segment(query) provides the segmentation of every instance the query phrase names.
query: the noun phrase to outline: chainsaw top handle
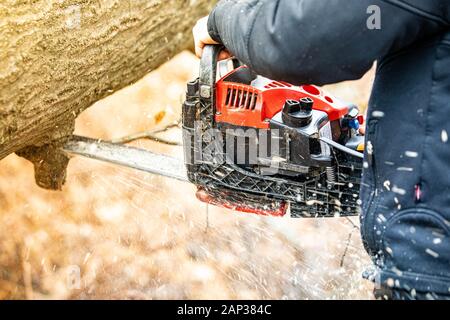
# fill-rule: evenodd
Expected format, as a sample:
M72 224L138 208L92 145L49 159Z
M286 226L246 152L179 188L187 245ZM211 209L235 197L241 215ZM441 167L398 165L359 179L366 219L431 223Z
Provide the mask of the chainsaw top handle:
M220 53L226 48L222 45L206 45L203 50L203 52L200 63L199 82L200 87L199 88L200 101L205 104L211 104L214 109L215 114L215 86L217 78L218 60ZM241 62L235 58L232 58L231 60L235 69L241 66Z
M220 52L225 48L221 45L206 45L203 50L203 52L200 63L199 82L199 90L200 100L206 105L210 104L215 108L215 85L217 74L217 67L218 59Z

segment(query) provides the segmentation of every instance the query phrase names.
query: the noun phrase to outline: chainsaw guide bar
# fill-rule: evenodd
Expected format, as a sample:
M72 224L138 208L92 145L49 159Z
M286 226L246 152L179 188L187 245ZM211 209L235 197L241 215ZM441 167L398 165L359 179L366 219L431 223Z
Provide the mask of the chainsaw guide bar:
M105 141L78 136L73 136L69 142L63 148L67 153L74 154L101 161L119 165L146 172L182 181L187 182L186 169L183 161L169 156L151 152L151 151L119 144L110 143Z

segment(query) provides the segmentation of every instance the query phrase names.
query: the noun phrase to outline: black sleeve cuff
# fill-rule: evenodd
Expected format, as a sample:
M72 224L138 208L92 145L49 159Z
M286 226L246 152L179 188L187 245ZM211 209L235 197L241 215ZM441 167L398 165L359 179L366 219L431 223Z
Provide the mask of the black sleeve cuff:
M208 20L207 26L209 35L210 35L213 40L217 42L222 44L223 43L217 29L215 18L215 10L217 9L214 9L210 14Z

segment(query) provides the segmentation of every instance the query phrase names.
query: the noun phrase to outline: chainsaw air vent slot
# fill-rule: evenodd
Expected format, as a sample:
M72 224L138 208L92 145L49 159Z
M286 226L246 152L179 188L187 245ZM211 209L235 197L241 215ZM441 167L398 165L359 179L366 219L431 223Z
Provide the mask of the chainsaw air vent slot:
M265 87L266 89L283 88L289 88L293 86L293 85L290 84L285 82L279 81L272 81L272 82L266 85Z
M258 97L257 93L253 92L241 87L228 87L227 92L226 102L225 103L227 107L232 108L240 109L253 110L256 108L257 98Z

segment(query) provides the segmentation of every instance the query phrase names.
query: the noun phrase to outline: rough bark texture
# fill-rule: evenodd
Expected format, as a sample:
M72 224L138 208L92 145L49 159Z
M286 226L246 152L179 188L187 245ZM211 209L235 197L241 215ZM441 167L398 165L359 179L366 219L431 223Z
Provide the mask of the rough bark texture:
M19 0L0 0L0 159L15 151L35 164L37 183L44 188L59 189L64 181L68 159L58 151L60 146L73 132L75 119L79 113L100 99L134 82L172 57L177 53L191 45L191 29L196 20L207 13L215 1L205 0Z

